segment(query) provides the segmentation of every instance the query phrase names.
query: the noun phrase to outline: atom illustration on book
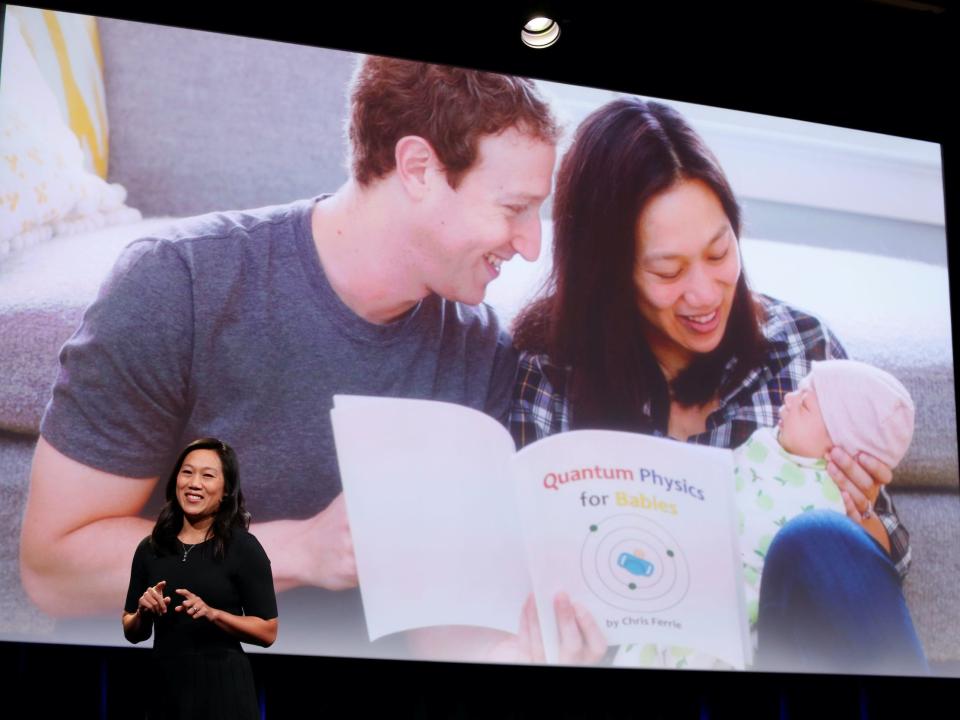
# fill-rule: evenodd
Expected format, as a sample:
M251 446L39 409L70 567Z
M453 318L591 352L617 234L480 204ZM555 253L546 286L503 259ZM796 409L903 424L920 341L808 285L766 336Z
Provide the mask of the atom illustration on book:
M689 587L689 571L686 559L679 545L663 527L647 518L634 515L616 515L590 525L581 552L581 570L587 586L596 597L608 605L631 612L658 612L677 605L684 597Z

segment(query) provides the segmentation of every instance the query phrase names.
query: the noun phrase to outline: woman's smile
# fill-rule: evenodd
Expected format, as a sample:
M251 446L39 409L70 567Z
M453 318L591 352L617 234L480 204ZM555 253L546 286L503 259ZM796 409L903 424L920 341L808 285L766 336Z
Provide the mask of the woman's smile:
M693 332L703 334L708 334L719 328L721 315L719 308L709 312L695 315L691 314L679 314L678 316L681 322Z

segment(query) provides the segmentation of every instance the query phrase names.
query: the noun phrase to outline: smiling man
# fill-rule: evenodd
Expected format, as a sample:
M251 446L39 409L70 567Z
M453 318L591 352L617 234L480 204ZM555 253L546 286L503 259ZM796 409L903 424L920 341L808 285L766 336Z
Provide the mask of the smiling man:
M440 399L472 406L506 421L517 357L495 315L480 302L505 261L537 258L540 246L539 207L550 192L558 128L530 80L371 56L357 67L350 93L351 179L335 193L282 206L207 215L181 222L167 235L139 240L127 248L61 355L61 371L42 422L23 530L21 555L23 584L36 604L54 616L114 613L122 599L133 551L152 525L142 514L180 447L196 437L215 434L237 448L254 532L270 556L282 610L304 619L285 623L288 640L280 639L279 650L366 655L354 561L330 424L332 395L346 393Z

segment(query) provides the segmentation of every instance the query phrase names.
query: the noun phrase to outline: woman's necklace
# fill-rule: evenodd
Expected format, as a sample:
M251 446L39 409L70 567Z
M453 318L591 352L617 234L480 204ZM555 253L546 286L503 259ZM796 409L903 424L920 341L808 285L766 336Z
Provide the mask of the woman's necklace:
M182 562L186 562L189 552L200 543L188 544L183 543L183 541L180 541L183 549Z
M196 546L205 542L208 538L206 533L204 533L204 537L201 541L191 544L184 543L183 540L178 537L177 538L183 548L183 552L181 562L186 562L188 555ZM187 529L185 524L183 532L186 533ZM209 527L207 531L209 533Z
M181 541L181 545L183 549L182 562L186 562L189 552L196 546L193 544L187 545Z

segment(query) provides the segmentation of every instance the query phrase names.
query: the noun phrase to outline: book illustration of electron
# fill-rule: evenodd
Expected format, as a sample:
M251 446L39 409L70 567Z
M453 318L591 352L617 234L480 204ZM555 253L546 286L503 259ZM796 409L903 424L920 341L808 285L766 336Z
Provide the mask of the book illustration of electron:
M590 525L581 552L581 569L586 585L597 598L608 605L631 612L659 612L677 605L687 593L690 581L688 564L680 546L664 528L652 520L634 515L615 515Z

